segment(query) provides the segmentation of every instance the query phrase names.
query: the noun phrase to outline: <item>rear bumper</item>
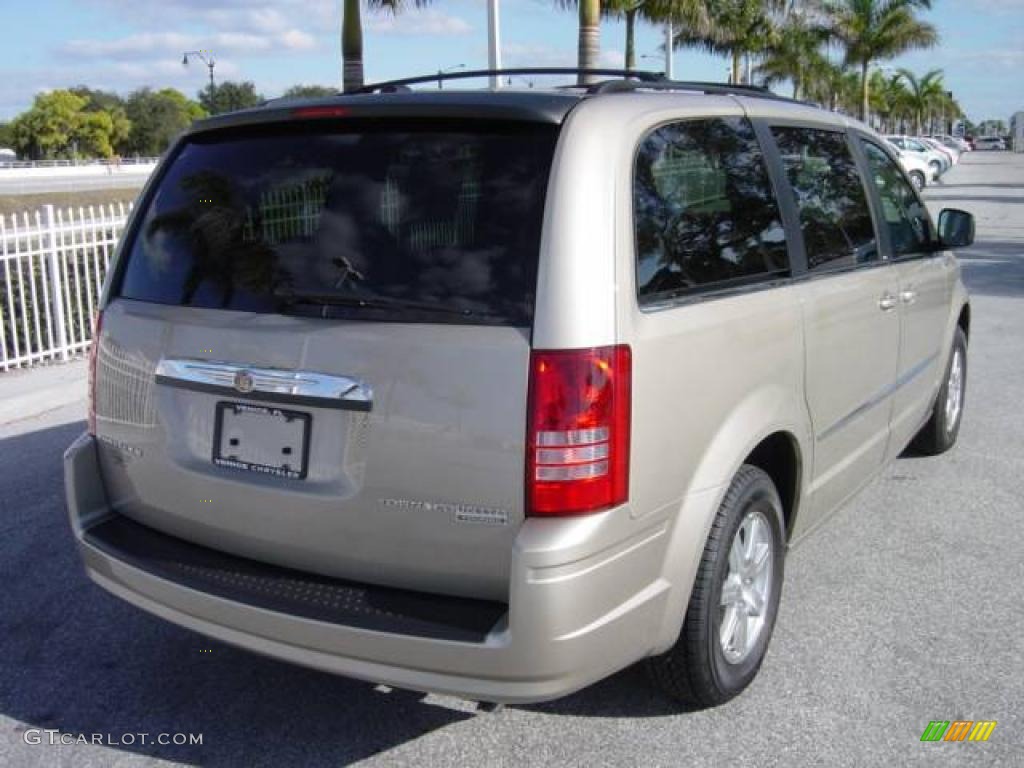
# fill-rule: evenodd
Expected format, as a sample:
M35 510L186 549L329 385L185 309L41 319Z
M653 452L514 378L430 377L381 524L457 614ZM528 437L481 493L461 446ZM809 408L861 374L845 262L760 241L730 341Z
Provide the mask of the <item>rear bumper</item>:
M196 563L160 547L179 541L133 523L117 526L118 515L110 510L99 471L94 439L83 434L65 454L65 483L71 523L88 576L108 591L168 621L249 650L329 672L410 689L447 693L483 701L524 702L557 698L611 674L656 650L669 604L669 583L661 576L668 536L664 521L639 530L627 507L580 519L533 519L524 524L515 542L507 613L490 613L485 625L472 625L478 631L446 634L444 619L425 624L346 622L343 614L288 610L288 603L259 601L245 592L203 587L203 583L180 575L195 568L234 568L236 558ZM437 615L451 616L453 599L440 597ZM379 604L379 588L367 587L372 594L361 604ZM493 611L494 603L464 606L469 611ZM187 561L185 570L166 567L168 558ZM349 585L331 585L332 594L351 595ZM268 566L268 572L245 577L271 578L278 569ZM155 548L158 554L148 559L138 554Z

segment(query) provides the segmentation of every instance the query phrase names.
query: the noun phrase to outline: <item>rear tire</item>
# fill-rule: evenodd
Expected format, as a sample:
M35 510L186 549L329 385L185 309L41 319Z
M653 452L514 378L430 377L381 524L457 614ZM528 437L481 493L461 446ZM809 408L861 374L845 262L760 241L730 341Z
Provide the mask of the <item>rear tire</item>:
M909 175L911 181L914 187L919 191L923 191L926 187L927 181L924 174L919 171L912 171Z
M946 452L956 443L961 423L966 394L967 366L967 339L962 329L958 327L954 335L953 345L946 368L944 381L939 391L929 420L915 437L911 445L913 450L924 455L936 455Z
M755 677L765 656L776 618L782 586L785 548L782 503L771 478L760 468L745 464L737 473L717 513L701 559L682 630L676 643L669 651L646 662L652 682L670 696L689 706L709 707L721 704L741 693Z

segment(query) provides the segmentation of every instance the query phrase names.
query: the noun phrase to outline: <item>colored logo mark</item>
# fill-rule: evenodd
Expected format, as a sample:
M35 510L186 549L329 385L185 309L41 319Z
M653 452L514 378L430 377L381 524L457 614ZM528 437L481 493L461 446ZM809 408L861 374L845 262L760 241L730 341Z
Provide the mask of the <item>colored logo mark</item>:
M998 721L931 721L925 729L920 740L930 742L946 741L951 742L976 741L988 741Z

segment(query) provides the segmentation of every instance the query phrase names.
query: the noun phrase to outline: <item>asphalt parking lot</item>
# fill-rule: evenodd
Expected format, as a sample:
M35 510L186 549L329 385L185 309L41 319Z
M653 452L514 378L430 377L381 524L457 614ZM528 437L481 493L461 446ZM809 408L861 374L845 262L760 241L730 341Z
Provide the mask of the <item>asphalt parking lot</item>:
M974 153L927 194L936 207L963 207L977 215L979 243L960 256L973 301L968 400L959 446L941 459L903 457L827 525L791 552L778 626L764 668L752 688L736 700L715 710L682 712L647 686L641 671L633 668L562 701L478 715L465 701L376 688L251 655L164 623L109 596L83 577L65 520L60 459L64 449L83 428L81 403L0 428L0 764L12 766L182 764L238 766L322 765L441 766L539 765L708 766L1024 765L1024 428L1024 155ZM67 734L202 733L202 746L144 744L51 746L24 742L28 729L56 729ZM923 743L918 740L930 720L996 720L989 743Z

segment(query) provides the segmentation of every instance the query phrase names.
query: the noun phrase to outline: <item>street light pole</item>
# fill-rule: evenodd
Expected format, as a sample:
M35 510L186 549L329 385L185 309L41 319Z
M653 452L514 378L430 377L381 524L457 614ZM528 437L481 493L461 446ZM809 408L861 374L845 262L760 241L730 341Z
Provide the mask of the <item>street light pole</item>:
M500 34L500 23L499 0L488 0L488 57L489 69L493 72L501 69L502 65ZM493 73L490 77L490 88L495 89L501 89L501 77Z
M446 69L438 69L437 73L438 77L438 89L443 91L443 80L442 76L446 73L451 72L455 70L465 68L466 64L460 64L452 66Z
M184 53L182 63L186 68L189 64L189 56L197 57L208 67L209 73L211 95L215 88L215 77L214 73L216 62L211 52L200 50L195 51L189 51ZM209 52L209 57L206 56Z

